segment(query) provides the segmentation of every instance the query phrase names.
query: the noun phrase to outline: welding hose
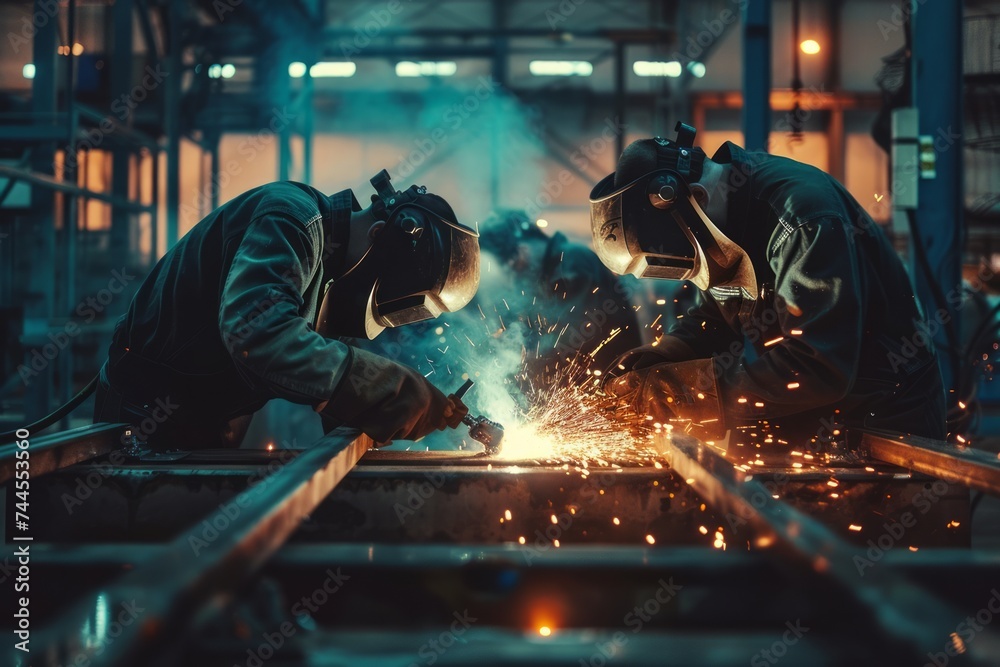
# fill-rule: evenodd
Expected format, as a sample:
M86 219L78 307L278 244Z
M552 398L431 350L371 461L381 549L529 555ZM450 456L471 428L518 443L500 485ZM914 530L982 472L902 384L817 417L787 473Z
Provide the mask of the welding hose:
M48 415L28 425L11 431L0 433L0 444L11 442L17 438L17 431L26 430L32 433L36 433L50 427L73 411L95 391L101 374L96 374L85 387L66 403Z

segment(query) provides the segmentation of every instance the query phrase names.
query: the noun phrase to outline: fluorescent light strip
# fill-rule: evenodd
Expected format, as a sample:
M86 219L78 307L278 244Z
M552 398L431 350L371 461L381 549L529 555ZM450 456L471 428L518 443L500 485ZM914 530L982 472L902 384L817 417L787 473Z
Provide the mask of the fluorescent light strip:
M590 76L593 71L593 66L590 62L584 61L573 61L535 60L529 62L529 70L532 75L537 76Z
M637 76L644 77L671 77L675 78L680 76L683 69L681 63L677 61L635 61L633 64L633 71Z
M446 76L451 76L455 74L457 70L457 64L452 61L443 61L439 62L427 61L420 62L402 61L395 65L395 72L398 77Z
M316 63L309 68L310 77L317 78L338 77L343 78L352 77L356 71L356 63L349 61L328 61Z

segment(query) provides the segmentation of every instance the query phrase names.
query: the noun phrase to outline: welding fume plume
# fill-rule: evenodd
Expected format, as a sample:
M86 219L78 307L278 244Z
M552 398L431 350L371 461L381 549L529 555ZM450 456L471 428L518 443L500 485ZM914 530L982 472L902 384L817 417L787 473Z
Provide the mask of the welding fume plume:
M505 430L502 425L483 416L476 416L466 415L461 422L469 427L469 436L484 445L486 453L490 455L497 455L501 450L501 444ZM470 377L454 394L457 398L461 399L475 383Z

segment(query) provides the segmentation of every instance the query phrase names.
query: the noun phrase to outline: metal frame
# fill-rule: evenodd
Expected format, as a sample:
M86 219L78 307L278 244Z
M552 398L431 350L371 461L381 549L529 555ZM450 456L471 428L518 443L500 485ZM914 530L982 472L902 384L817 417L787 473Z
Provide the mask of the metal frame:
M993 495L1000 495L1000 460L995 456L968 447L964 448L915 436L899 436L888 433L866 432L862 438L862 448L873 458L950 482L958 484Z
M323 438L278 470L241 493L231 504L237 509L235 518L225 514L214 538L206 537L203 526L195 526L109 586L86 596L38 631L36 642L47 650L40 656L32 656L8 648L10 665L50 665L75 664L78 658L96 659L95 647L101 646L101 664L127 665L148 664L180 631L192 628L206 607L219 607L249 575L258 569L283 543L303 519L331 492L373 443L366 436L337 436ZM112 626L122 634L82 636L81 631L95 610L132 604L143 615L125 626ZM59 443L65 449L77 446L64 438Z
M28 446L31 476L35 477L106 454L122 447L121 437L127 428L128 424L108 424L104 423L81 427L73 430L36 438L29 437ZM20 449L16 443L0 446L0 484L13 479L16 467L17 453Z
M371 440L349 434L325 437L258 484L250 486L228 503L237 513L215 512L165 545L138 544L61 546L31 545L35 565L47 568L73 567L119 578L84 596L43 627L33 637L48 650L32 664L61 665L102 646L102 664L141 665L169 653L167 643L195 629L267 562L267 572L287 577L336 565L369 571L447 571L460 582L467 568L522 568L519 545L379 544L353 543L282 546L305 515L311 514L371 447ZM642 578L656 572L682 573L696 580L755 581L779 569L837 592L836 609L851 609L847 626L860 628L856 641L880 648L880 655L918 660L927 652L940 650L965 614L926 586L947 590L959 570L966 582L988 581L998 562L995 555L955 551L888 554L878 568L859 576L852 558L864 552L835 536L828 527L774 497L761 481L769 469L746 471L735 468L719 449L683 435L657 438L655 445L669 460L673 469L714 511L734 513L754 527L756 543L751 552L731 554L691 547L574 546L541 551L532 558L542 570L620 571ZM126 425L102 424L34 441L31 446L33 476L114 451ZM493 459L460 452L371 452L365 459L365 476L400 475L422 481L427 470L487 470ZM240 467L253 471L274 460L274 452L222 452L212 455L193 453L183 461L182 468ZM114 637L79 634L96 611L105 615L134 600L143 614ZM961 459L995 474L996 466L981 466L978 457L955 456L943 444L911 439L901 445L914 461L926 453L945 471ZM991 664L1000 650L998 633L987 628L968 644L956 664ZM16 444L0 449L0 470L9 480ZM900 441L868 433L863 441L871 448ZM624 477L649 476L656 470L644 467L618 472ZM499 462L516 474L524 474L526 462ZM979 474L961 472L954 481L963 483ZM218 534L206 539L205 524L215 525ZM27 664L23 656L10 653L13 665ZM658 628L650 636L674 642ZM574 630L567 630L566 641L572 641Z
M686 435L657 435L654 441L656 448L668 457L673 468L717 510L733 513L766 531L783 547L788 557L831 579L854 598L883 636L893 639L892 654L918 663L927 655L948 644L956 623L964 614L950 604L906 580L889 567L872 568L861 577L853 559L865 552L848 544L837 537L825 526L778 499L760 482L736 469L720 450ZM991 665L1000 653L1000 632L986 630L979 644L968 644L964 657L974 664Z

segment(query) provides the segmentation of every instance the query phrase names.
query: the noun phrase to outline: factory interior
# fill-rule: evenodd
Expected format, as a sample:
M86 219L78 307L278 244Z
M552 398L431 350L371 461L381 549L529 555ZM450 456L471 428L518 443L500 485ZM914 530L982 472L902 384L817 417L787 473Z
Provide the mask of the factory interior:
M1000 337L1000 1L958 0L13 0L0 3L0 419L2 665L24 667L581 665L684 666L1000 665Z

